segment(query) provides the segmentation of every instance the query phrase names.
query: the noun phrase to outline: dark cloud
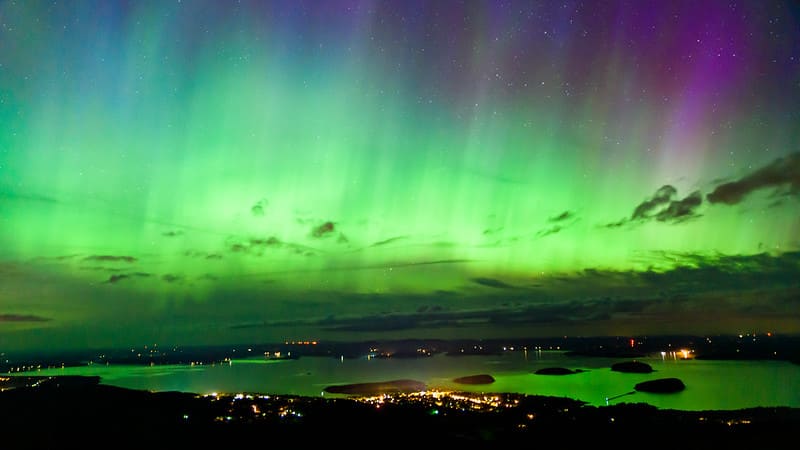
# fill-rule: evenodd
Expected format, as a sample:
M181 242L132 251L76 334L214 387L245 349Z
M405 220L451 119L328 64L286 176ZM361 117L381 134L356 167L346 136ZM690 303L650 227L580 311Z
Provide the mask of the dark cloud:
M648 199L636 206L630 218L602 225L606 228L619 228L625 225L642 223L652 220L676 224L681 223L701 216L696 211L702 204L702 194L697 190L682 199L676 197L677 189L670 185L665 185L660 188Z
M505 228L503 227L498 227L494 228L488 228L484 229L483 234L484 235L492 235L497 233L503 230Z
M535 236L540 238L555 234L563 231L573 225L578 221L575 214L572 211L567 210L555 216L548 218L547 221L550 225L537 231Z
M463 259L445 259L441 260L415 261L405 261L389 262L365 265L351 265L333 266L321 268L300 268L284 270L279 270L250 274L252 275L267 276L281 274L323 272L340 272L374 270L391 269L432 265L457 264L473 263L477 260Z
M538 237L543 237L558 233L564 229L562 226L558 225L554 225L554 226L540 230L536 233L537 238Z
M95 261L116 262L120 262L133 263L137 261L137 258L130 256L104 255L89 255L82 260L87 261Z
M656 193L649 199L644 201L635 208L630 220L647 219L652 211L662 205L669 203L674 196L677 195L677 191L672 185L664 185L656 191Z
M0 193L0 200L6 199L10 200L25 201L30 201L54 204L56 203L60 203L58 200L52 197L35 194L27 193L21 193L2 190Z
M276 247L282 245L281 241L277 238L272 236L265 239L259 238L254 238L249 240L249 245L252 247Z
M259 217L264 216L266 209L268 205L268 199L262 198L254 204L251 208L251 212L253 216Z
M164 274L161 279L168 283L172 283L179 282L183 280L183 276L171 274Z
M710 193L706 197L709 202L713 204L719 203L733 205L743 201L746 196L758 189L788 187L790 194L800 194L800 153L794 153L788 156L777 159L765 166L735 181L724 183L718 186Z
M558 215L549 218L547 222L558 222L573 218L575 214L571 211L567 210Z
M71 254L69 255L63 255L51 257L38 257L34 258L34 261L64 261L73 259L78 257L82 255L78 254Z
M226 240L226 244L231 252L238 253L247 253L252 255L261 256L266 249L291 248L297 247L292 244L285 243L276 237L272 236L266 238L252 238L243 240L236 238L230 238Z
M620 221L610 223L603 225L603 227L608 228L619 228L627 224L629 222L625 219L621 219Z
M659 254L656 259L674 264L673 268L620 271L592 268L558 278L550 277L536 279L543 285L534 290L519 285L513 289L464 289L457 293L433 291L426 295L384 294L353 298L351 294L346 297L349 304L407 305L407 309L388 306L382 311L351 316L315 316L326 309L308 303L296 318L235 325L234 328L308 327L331 332L372 333L386 331L414 331L441 329L496 329L518 330L541 327L551 330L615 330L621 324L632 327L655 323L667 330L674 326L702 321L709 317L734 323L738 320L746 322L756 318L800 318L800 251L777 255ZM475 278L472 282L493 287L508 285L493 278ZM444 300L447 308L435 305ZM353 313L362 309L354 306Z
M96 271L115 272L119 272L123 270L124 269L99 266L82 266L79 270Z
M130 278L130 275L124 274L114 274L110 276L109 277L107 281L110 284L114 284L125 279Z
M381 266L382 267L397 267L420 266L428 265L449 264L454 264L467 263L474 262L474 260L464 259L446 259L442 260L421 261L417 262L402 262L400 263Z
M681 222L688 219L699 216L694 212L702 203L702 194L698 191L694 191L683 199L670 202L667 207L658 212L655 216L656 220L661 221Z
M326 323L317 324L330 330L339 331L361 332L392 331L405 330L419 328L423 324L418 318L411 315L398 316L392 315L390 316L373 316L369 318L363 318L344 320L331 320Z
M179 230L173 230L169 231L162 233L162 236L169 237L176 237L181 236L184 234L183 231Z
M800 287L800 250L776 255L765 253L750 255L669 254L677 262L674 268L662 271L650 270L636 273L639 278L650 285L657 286L684 287L690 289L716 290L749 289L793 287Z
M500 280L494 279L493 278L477 277L470 280L478 284L494 288L505 289L513 289L514 287Z
M107 283L111 284L115 284L122 280L129 279L136 277L143 278L150 277L151 274L143 272L133 272L135 273L123 274L113 274L108 278Z
M731 297L753 296L748 302L761 305L770 302L788 292L800 292L800 251L774 255L765 253L749 255L732 255L677 253L662 253L655 259L670 264L670 268L621 271L598 269L587 269L575 274L549 278L541 281L545 284L544 290L550 294L578 296L601 292L610 294L630 296L639 299L660 299L681 296L695 300L704 296L717 295Z
M0 323L7 322L44 322L51 321L52 319L40 316L35 315L21 314L0 314Z
M379 241L373 243L368 246L370 247L376 247L385 245L402 240L406 239L409 237L407 236L395 236L397 237L393 237Z
M315 238L320 238L325 237L329 235L334 232L335 227L334 223L330 221L327 221L311 229L311 236Z
M219 254L215 253L209 253L202 251L190 250L186 250L183 254L188 257L199 258L210 260L218 260L223 258L223 256Z
M367 332L408 330L412 329L457 328L487 325L494 327L519 325L523 326L543 324L604 320L615 315L641 311L646 306L639 302L608 298L568 302L560 304L538 304L521 307L506 307L469 311L444 311L440 308L419 307L415 312L403 314L376 314L359 317L337 318L329 317L321 320L303 321L304 325L311 325L338 332ZM264 323L259 326L293 326L299 323L283 322L281 323Z

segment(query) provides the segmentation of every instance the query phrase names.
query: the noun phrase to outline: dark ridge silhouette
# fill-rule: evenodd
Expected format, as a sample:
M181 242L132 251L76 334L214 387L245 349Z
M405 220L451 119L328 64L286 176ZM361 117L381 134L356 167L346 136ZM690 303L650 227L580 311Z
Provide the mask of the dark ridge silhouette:
M325 392L337 394L358 395L377 395L391 393L418 392L426 390L426 383L414 380L403 379L397 380L378 382L359 383L342 385L329 386L325 388Z
M481 384L492 384L495 380L491 375L485 374L480 374L478 375L474 375L456 378L452 380L456 383L476 385Z

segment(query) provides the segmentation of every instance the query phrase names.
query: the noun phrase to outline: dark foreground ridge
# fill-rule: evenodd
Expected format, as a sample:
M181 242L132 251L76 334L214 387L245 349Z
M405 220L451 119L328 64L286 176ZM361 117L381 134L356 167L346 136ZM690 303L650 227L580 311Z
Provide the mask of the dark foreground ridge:
M777 445L793 437L800 424L800 408L761 408L732 411L687 412L657 409L646 404L625 403L601 407L589 406L579 401L565 398L508 394L432 393L392 394L375 397L330 399L313 397L249 394L204 396L187 393L138 391L99 384L97 379L65 378L55 377L41 380L36 386L24 386L0 392L0 420L5 448L68 448L77 444L82 448L141 448L145 445L161 448L174 441L187 449L191 445L225 444L227 449L246 444L260 445L266 443L345 443L350 447L371 447L386 441L394 445L465 444L495 448L498 444L528 444L547 438L570 448L576 444L594 445L611 442L618 448L632 448L642 443L634 437L658 436L659 444L672 442L685 448L765 448L770 443Z

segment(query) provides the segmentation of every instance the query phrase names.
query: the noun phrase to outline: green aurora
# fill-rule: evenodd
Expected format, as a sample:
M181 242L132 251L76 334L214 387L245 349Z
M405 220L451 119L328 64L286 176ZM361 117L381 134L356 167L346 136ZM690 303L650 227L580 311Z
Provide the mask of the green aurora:
M747 3L748 21L714 2L615 6L614 1L596 11L569 2L571 11L519 18L518 8L556 9L531 2L501 6L488 2L331 3L255 2L232 7L225 2L82 2L70 5L0 1L0 350L272 341L287 339L342 339L767 332L800 333L800 17L788 2L770 2L762 11Z

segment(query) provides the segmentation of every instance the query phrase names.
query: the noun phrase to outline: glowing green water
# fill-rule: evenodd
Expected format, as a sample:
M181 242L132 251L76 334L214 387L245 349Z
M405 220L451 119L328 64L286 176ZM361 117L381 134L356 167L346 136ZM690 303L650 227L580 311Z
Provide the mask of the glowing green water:
M635 383L656 378L677 377L685 383L686 389L680 393L668 394L637 393L612 399L610 403L629 402L642 402L666 409L693 410L727 410L763 406L781 406L800 407L800 366L780 361L713 361L664 359L657 357L639 359L653 366L654 372L647 374L622 373L609 370L612 364L622 360L603 358L572 358L557 352L515 352L497 356L475 356L453 357L442 355L419 359L346 359L311 357L281 361L266 361L262 359L235 360L231 363L201 366L130 366L98 365L41 370L36 375L99 375L105 384L130 388L163 391L171 390L204 393L216 392L223 393L250 392L320 396L324 388L329 385L408 378L426 382L431 389L454 389L478 392L510 392L575 398L598 406L607 404L605 399L633 391ZM489 385L459 385L452 382L452 378L481 373L489 373L497 380ZM532 373L543 367L565 367L585 372L564 376L545 376Z

